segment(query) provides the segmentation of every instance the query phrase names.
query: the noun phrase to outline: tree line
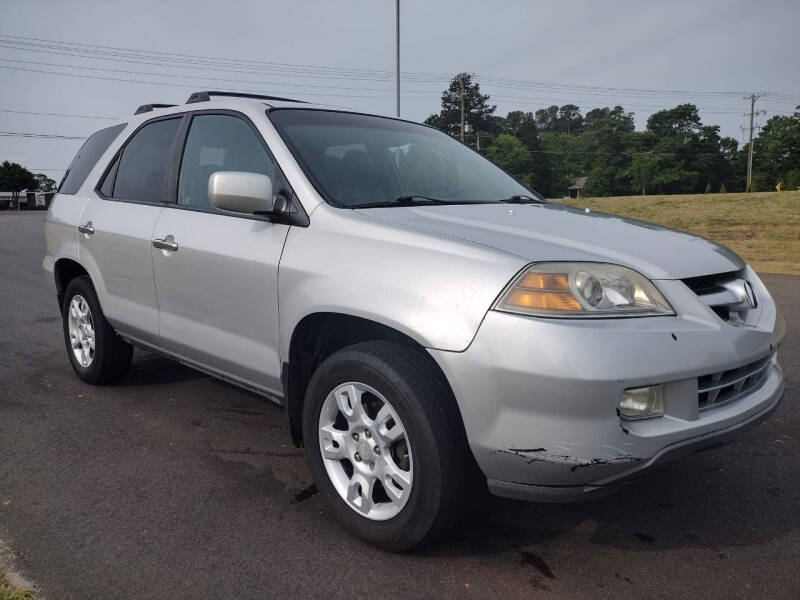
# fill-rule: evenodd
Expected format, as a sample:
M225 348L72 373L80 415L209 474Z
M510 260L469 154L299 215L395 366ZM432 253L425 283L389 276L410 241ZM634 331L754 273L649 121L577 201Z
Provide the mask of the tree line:
M17 163L12 163L8 161L4 161L0 166L0 191L5 192L11 192L14 203L18 205L19 196L22 191L37 192L51 192L56 190L56 182L44 174L35 174Z
M473 146L528 186L549 197L565 195L570 184L578 177L587 177L581 195L600 196L726 192L746 191L746 176L749 144L740 147L736 139L720 135L720 126L703 124L696 105L687 103L653 113L648 119L644 131L635 131L633 114L621 106L594 108L584 114L577 105L550 106L533 112L511 111L505 117L495 114L496 108L468 73L459 73L441 95L441 111L426 118L425 122ZM800 110L790 116L772 116L753 140L753 177L750 191L782 189L800 189Z

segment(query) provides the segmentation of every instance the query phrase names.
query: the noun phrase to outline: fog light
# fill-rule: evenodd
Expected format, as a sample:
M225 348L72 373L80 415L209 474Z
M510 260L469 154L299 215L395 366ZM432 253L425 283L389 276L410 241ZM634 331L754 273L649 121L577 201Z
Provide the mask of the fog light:
M618 411L620 417L626 420L630 420L643 419L663 416L664 412L663 407L663 385L656 385L644 387L628 389L623 391L620 399Z

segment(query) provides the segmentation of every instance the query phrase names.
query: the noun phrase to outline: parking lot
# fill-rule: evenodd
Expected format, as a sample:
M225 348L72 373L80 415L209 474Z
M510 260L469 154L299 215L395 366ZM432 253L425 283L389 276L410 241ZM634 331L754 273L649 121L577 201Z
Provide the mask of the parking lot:
M130 375L121 384L105 387L86 386L73 373L65 353L57 302L45 286L40 264L44 252L43 213L0 213L0 545L8 547L14 569L38 585L43 598L371 598L696 598L799 598L800 589L800 276L763 275L787 319L788 335L779 357L788 381L784 402L770 419L728 446L675 463L603 500L573 505L534 505L484 498L439 542L407 556L377 551L350 536L335 521L312 483L302 452L291 445L282 410L268 401L161 358L138 352Z

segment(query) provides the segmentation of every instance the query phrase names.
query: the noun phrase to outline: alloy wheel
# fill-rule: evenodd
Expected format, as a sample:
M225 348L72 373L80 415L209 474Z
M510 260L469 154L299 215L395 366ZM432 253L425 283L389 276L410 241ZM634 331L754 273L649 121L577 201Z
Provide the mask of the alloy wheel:
M388 520L399 514L409 499L413 481L413 461L407 432L396 411L383 395L368 385L357 382L348 382L339 385L328 394L321 408L319 419L319 446L325 468L331 482L339 495L352 510L371 520Z
M95 355L95 332L92 314L88 303L82 295L75 295L71 300L68 311L68 330L71 349L77 361L82 367L87 368L91 365Z

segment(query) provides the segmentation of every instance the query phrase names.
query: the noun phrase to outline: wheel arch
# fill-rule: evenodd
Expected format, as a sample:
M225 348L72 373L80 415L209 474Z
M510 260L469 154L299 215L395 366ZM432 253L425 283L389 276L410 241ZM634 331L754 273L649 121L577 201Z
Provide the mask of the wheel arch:
M88 276L91 281L91 276L86 268L74 259L68 258L60 258L55 262L53 271L60 310L62 307L64 294L69 283L74 279L81 276Z
M287 361L283 363L281 373L287 419L293 443L298 447L303 446L302 413L307 385L316 368L329 356L340 349L360 342L381 340L394 341L418 351L429 363L441 379L447 392L447 398L442 399L458 424L458 428L466 441L466 434L461 415L451 387L442 369L421 344L408 335L384 324L361 317L341 313L327 312L318 312L307 315L299 321L292 332Z

